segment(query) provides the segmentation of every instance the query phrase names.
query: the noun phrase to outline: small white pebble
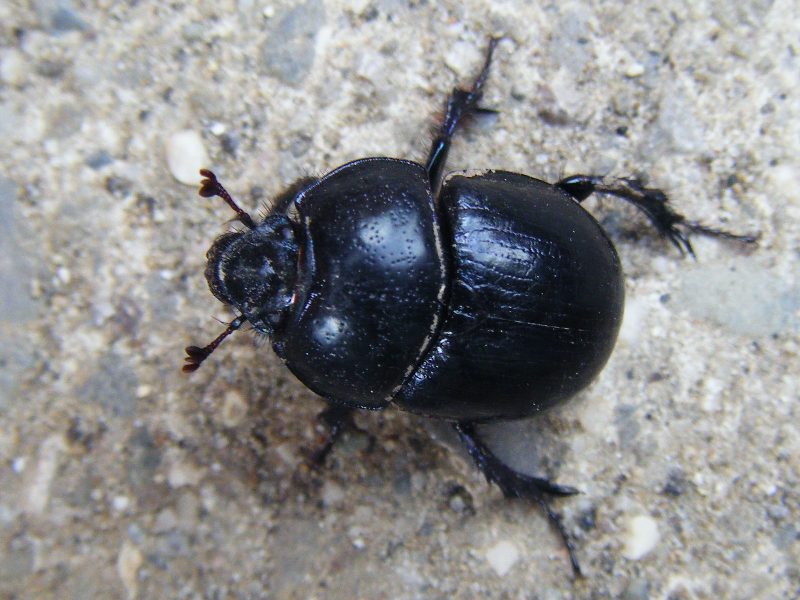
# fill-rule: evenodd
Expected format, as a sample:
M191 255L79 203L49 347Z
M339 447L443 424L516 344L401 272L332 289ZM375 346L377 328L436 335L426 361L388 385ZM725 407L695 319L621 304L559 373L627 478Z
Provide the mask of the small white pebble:
M330 481L326 481L323 486L321 496L322 501L324 506L329 507L339 505L345 498L345 494L343 488L334 482Z
M622 325L619 332L619 340L626 342L633 347L641 336L646 330L645 326L647 318L652 312L652 308L648 303L648 299L641 297L634 296L626 302Z
M41 514L47 506L50 496L50 487L58 468L60 457L64 447L63 439L59 436L54 434L40 444L37 461L34 467L34 474L29 480L27 492L27 502L24 509L31 514Z
M56 275L60 282L64 284L68 284L71 280L71 274L70 270L66 267L61 266L56 271Z
M143 557L141 551L128 540L123 545L119 553L117 561L117 572L125 587L129 598L135 598L137 593L137 573L143 562Z
M501 577L505 576L519 559L520 555L518 548L511 541L503 540L491 547L486 553L486 558L493 570Z
M639 560L652 551L660 539L660 536L657 522L651 517L647 515L639 515L629 519L626 534L624 541L623 556L631 560Z
M166 141L166 156L169 169L171 173L179 182L189 185L195 185L199 184L201 177L199 173L200 169L209 167L209 160L201 137L195 130L184 130L172 134Z
M363 539L361 538L355 538L352 542L352 543L355 548L360 550L364 548L366 545Z
M156 518L153 527L154 531L158 533L163 533L171 530L177 527L178 523L177 517L174 511L170 508L166 508L159 513Z
M122 512L126 510L130 504L130 500L125 496L115 496L112 501L112 506L114 510L118 512Z
M231 428L238 426L243 421L247 414L248 408L246 400L242 394L236 390L230 389L225 392L220 413L221 419L225 426Z
M361 14L368 10L370 5L370 0L345 0L344 4L347 10L355 14Z
M18 457L13 459L11 466L13 471L18 474L22 472L25 468L26 464L26 457Z
M466 508L466 504L461 496L457 494L457 495L452 496L449 502L449 505L451 509L457 512L462 512Z
M279 444L273 447L274 451L283 462L290 467L293 468L298 464L300 460L293 446L289 444Z
M184 486L195 486L201 481L205 472L183 457L173 453L167 472L167 480L169 484L174 490Z
M628 65L624 73L625 76L629 78L635 78L639 77L644 74L645 70L644 66L639 63L633 63Z
M218 136L222 135L227 130L226 125L220 122L213 122L210 126L209 130L213 135Z
M483 50L472 43L464 41L456 41L450 48L444 58L445 64L461 79L468 80L469 77L474 77L475 65L482 64L483 54Z
M21 52L15 49L5 52L0 60L0 80L11 86L20 87L24 84L27 78L29 69Z

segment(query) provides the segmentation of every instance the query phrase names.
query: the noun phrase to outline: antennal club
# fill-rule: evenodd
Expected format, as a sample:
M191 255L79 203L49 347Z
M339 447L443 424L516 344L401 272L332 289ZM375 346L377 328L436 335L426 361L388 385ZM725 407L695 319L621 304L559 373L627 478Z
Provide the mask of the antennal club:
M199 195L207 198L217 196L221 197L236 213L239 220L246 226L252 230L256 227L255 223L249 214L240 207L238 205L224 187L218 181L214 173L206 169L200 169L200 175L205 178L201 182L201 187L199 191Z
M191 373L197 370L205 359L214 351L225 338L238 329L243 323L246 320L244 316L240 316L229 323L225 331L205 347L189 346L185 348L186 355L185 360L187 364L183 365L182 370L185 373Z

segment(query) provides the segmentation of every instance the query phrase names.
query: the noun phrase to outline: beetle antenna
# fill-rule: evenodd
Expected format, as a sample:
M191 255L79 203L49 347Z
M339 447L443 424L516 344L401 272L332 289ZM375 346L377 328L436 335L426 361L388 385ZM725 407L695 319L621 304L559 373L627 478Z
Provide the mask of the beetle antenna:
M182 370L185 373L190 373L196 371L202 363L219 345L225 338L238 329L246 319L242 314L228 324L227 328L221 334L205 347L189 346L185 348L186 355L185 360L187 364L183 365Z
M221 197L236 213L239 220L246 226L252 230L256 227L255 223L249 214L238 205L224 187L220 184L215 175L212 171L205 169L201 169L200 173L203 178L201 182L201 187L199 191L199 195L207 198L217 196Z

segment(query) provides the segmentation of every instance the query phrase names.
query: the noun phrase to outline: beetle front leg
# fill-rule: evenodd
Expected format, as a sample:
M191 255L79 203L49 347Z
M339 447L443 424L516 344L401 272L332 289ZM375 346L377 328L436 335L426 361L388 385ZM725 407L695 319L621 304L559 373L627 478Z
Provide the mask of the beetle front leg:
M573 570L576 575L581 575L581 570L575 554L574 545L565 528L560 515L552 510L546 499L546 495L562 497L580 493L576 488L556 484L546 479L525 475L512 469L495 456L477 434L474 422L458 422L453 425L466 449L489 482L497 484L506 496L526 499L535 501L542 507L552 525L557 529L562 538L568 553Z
M464 118L474 113L493 113L497 111L479 107L478 103L482 96L482 88L488 76L493 53L500 38L491 38L489 43L483 68L469 90L455 88L448 99L444 120L432 144L426 164L426 169L430 179L432 189L435 194L441 183L442 175L452 138L457 128Z
M669 239L682 254L687 253L694 257L694 252L688 237L689 233L695 233L747 243L756 243L758 235L744 235L706 226L698 222L689 220L681 214L672 209L665 193L659 189L646 187L638 180L634 178L614 180L610 183L606 183L605 178L599 176L581 175L574 175L561 180L555 185L581 203L593 193L599 193L611 195L629 202L644 213L661 235Z

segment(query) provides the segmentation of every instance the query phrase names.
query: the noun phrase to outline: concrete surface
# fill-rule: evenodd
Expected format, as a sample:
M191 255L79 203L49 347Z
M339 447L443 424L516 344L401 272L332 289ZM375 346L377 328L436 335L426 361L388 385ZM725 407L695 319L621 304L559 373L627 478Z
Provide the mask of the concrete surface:
M181 3L38 0L0 6L0 598L665 598L797 598L800 593L798 392L800 156L800 5L790 0L607 3L597 2L314 0L295 6L250 1ZM682 258L629 208L607 199L587 202L617 244L627 273L627 315L615 354L597 382L567 406L540 419L486 428L498 452L516 467L580 487L582 496L555 502L576 542L586 579L572 582L564 548L537 507L504 500L463 457L444 427L394 411L363 415L320 473L303 470L305 452L317 444L320 401L286 372L264 343L239 333L192 378L179 373L184 345L209 341L231 315L208 293L202 274L205 251L231 214L220 202L197 197L191 171L205 161L247 208L254 210L299 176L323 172L365 154L422 159L447 91L476 72L488 35L503 33L484 102L502 112L459 136L449 168L502 168L552 180L569 173L647 174L687 216L715 225L763 234L757 250L695 237L698 261Z

